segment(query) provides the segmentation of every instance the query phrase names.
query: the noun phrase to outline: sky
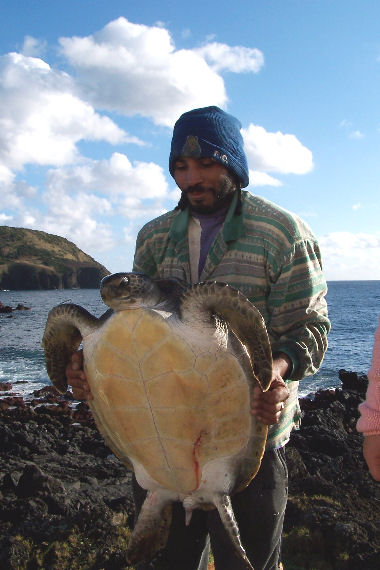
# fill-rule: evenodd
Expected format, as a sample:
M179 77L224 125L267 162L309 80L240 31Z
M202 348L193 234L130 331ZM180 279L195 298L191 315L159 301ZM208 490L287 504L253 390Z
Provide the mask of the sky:
M260 195L299 215L309 224L320 243L326 280L380 280L380 2L376 0L278 0L192 1L188 4L170 0L0 0L0 225L38 229L67 238L113 272L131 270L137 232L147 221L175 207L180 193L167 169L172 127L180 114L194 108L215 104L239 118L250 170L249 193Z

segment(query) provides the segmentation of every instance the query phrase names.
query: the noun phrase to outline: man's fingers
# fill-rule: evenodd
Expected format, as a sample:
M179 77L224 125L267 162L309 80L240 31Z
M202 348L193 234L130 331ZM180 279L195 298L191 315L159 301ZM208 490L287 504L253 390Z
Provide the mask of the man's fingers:
M275 400L276 403L284 404L289 397L290 393L287 387L286 386L284 387L278 388L276 389Z
M77 380L73 380L71 386L72 386L73 394L74 398L79 400L86 399L93 399L93 397L91 393L90 388L87 382L82 380L78 381L78 378Z
M289 395L289 391L287 387L276 388L272 390L268 390L267 392L263 392L259 389L254 389L254 402L255 400L272 405L276 405L284 402L288 399Z
M81 363L76 359L72 359L70 364L71 364L72 371L73 370L77 371L81 369Z
M260 388L255 388L253 392L253 399L250 412L266 425L278 424L285 405L285 401L289 398L289 391L284 382L280 382L272 389L270 389L266 392L262 392Z
M86 375L83 369L83 351L81 350L72 354L70 361L66 369L66 373L68 384L72 386L73 395L75 399L80 400L88 400L93 399L91 392L90 387L87 381Z
M76 370L83 368L83 350L79 350L71 355L71 364L73 369Z
M91 400L94 398L93 397L90 391L86 391L83 389L74 389L73 387L73 396L75 400Z

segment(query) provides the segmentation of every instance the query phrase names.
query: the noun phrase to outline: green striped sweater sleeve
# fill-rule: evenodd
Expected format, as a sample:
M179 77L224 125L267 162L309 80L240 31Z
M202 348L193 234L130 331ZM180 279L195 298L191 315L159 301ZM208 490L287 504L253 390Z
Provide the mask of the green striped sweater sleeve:
M316 372L320 366L327 347L327 337L330 327L325 299L326 283L323 276L319 249L317 242L309 237L298 241L292 246L286 254L271 287L267 300L270 317L267 325L270 332L273 353L284 352L291 358L293 364L292 379L299 380Z

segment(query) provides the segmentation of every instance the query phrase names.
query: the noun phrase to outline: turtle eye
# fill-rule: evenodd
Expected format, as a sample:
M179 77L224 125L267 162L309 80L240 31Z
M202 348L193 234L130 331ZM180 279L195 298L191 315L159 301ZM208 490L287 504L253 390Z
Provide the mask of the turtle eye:
M131 282L130 281L129 277L126 276L122 278L120 282L120 286L123 285L127 285Z

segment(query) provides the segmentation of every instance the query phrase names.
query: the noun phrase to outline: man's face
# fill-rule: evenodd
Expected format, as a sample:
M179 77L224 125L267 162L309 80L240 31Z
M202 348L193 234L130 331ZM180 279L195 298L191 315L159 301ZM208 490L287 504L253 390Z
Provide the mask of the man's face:
M178 187L185 193L192 210L199 213L210 213L220 208L222 204L220 199L217 196L222 185L226 183L226 178L231 181L231 177L227 169L219 163L209 158L188 158L182 157L177 159L174 165L174 178Z

